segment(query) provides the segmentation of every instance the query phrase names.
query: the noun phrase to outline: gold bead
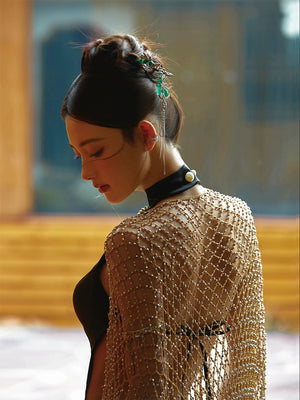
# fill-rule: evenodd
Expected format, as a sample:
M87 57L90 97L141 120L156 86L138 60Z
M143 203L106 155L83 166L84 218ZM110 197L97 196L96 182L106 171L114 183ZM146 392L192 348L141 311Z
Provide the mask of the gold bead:
M192 171L188 171L185 175L185 179L187 182L191 182L193 181L195 177Z

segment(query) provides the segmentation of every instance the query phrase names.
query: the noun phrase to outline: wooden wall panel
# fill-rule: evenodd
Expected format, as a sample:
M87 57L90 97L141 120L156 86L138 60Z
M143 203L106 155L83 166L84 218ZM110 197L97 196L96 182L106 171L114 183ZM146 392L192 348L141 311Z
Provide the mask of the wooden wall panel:
M84 274L96 263L102 254L105 237L120 220L116 218L94 217L80 217L42 218L34 217L21 221L0 223L0 320L13 317L26 322L38 321L44 323L62 326L77 326L78 322L74 314L72 303L72 294L75 285ZM262 256L264 276L264 293L267 315L266 324L268 328L277 328L292 331L299 330L299 270L298 259L299 255L298 244L299 238L298 219L282 220L257 219L256 223Z
M0 125L0 216L19 215L31 211L32 205L31 165L32 153L31 133L32 129L31 105L32 101L30 67L32 57L31 50L31 41L30 22L31 0L0 0L0 7Z
M264 281L264 299L266 310L266 325L269 329L294 330L299 330L299 218L282 219L278 218L272 219L256 219L257 232L261 250L262 258Z

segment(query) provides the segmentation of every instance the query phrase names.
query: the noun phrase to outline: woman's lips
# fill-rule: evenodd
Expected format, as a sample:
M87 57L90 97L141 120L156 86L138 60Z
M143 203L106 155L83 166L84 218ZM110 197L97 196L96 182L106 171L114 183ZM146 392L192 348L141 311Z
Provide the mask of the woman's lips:
M104 193L108 190L110 186L107 184L105 185L103 185L98 188L98 189L100 193Z

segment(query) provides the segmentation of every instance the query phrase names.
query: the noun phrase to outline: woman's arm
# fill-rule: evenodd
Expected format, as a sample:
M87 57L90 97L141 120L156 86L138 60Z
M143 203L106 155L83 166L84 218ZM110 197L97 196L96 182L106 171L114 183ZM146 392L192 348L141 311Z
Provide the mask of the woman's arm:
M100 343L99 343L93 356L93 367L86 400L101 400L102 394L102 387L104 383L104 376L106 353L106 336L104 336ZM106 264L102 267L99 278L104 289L109 296L109 290L108 277L107 266Z
M104 374L106 354L106 336L105 336L98 345L94 353L93 358L93 367L90 381L87 394L86 400L101 400L102 396L102 387L104 383Z
M112 305L117 308L121 322L124 364L125 374L121 393L125 388L126 394L123 399L145 399L149 400L162 398L166 388L167 366L164 359L162 337L161 324L163 320L163 303L160 297L162 293L160 272L156 265L149 243L143 243L137 234L125 232L126 233L111 235L107 243L106 254L110 278L110 286ZM122 372L118 371L117 375Z

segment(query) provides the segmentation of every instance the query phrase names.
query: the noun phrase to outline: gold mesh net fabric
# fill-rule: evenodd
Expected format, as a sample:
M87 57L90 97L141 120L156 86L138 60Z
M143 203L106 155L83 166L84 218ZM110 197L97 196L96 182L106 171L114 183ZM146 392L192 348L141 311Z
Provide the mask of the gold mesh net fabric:
M250 210L244 202L206 189L202 195L193 198L169 200L124 221L108 236L106 243L106 258L109 272L110 298L109 328L107 334L107 353L103 399L142 400L162 399L179 400L206 400L265 399L265 346L264 311L262 293L262 269L255 228Z

